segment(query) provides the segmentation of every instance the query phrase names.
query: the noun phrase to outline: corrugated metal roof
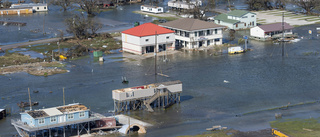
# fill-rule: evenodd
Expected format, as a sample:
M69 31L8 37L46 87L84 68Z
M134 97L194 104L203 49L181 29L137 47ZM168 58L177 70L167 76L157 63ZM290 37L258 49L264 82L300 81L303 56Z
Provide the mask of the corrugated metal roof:
M218 20L232 24L234 24L240 22L239 20L228 19L227 14L219 14L218 16L214 17L214 20Z
M149 36L157 34L163 34L174 33L174 31L167 29L152 23L145 23L143 24L130 29L123 31L122 32L122 33L129 34L135 36L141 37L145 36Z
M160 24L160 26L164 26L172 28L176 28L177 29L191 31L195 30L199 30L211 28L224 28L224 26L219 25L212 22L200 21L202 20L187 18L182 18L184 19L180 19L164 23Z
M50 116L61 115L64 114L56 108L50 108L46 109L44 109L42 110Z
M230 11L230 12L226 14L228 15L237 17L241 17L246 14L251 12L243 10L232 10L234 11ZM252 14L256 14L254 13L252 13Z
M259 27L266 32L281 31L282 31L282 23L280 22L281 23L277 23L262 25L256 27ZM293 29L294 27L285 22L284 23L284 28L285 30L289 29Z

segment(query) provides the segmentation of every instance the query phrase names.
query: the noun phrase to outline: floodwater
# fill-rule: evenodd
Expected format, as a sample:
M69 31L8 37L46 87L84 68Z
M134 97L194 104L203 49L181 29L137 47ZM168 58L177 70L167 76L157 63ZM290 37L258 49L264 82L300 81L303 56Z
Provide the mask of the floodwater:
M113 109L112 90L157 82L176 80L181 80L183 84L182 103L174 105L166 110L157 109L154 113L143 111L130 111L128 115L140 117L146 121L156 125L148 129L146 136L156 136L161 137L203 133L208 126L220 125L245 131L269 128L269 121L275 120L274 113L283 113L283 119L292 118L303 118L318 117L319 108L318 103L293 107L286 110L272 110L259 112L246 115L241 114L263 110L303 102L319 101L320 75L319 53L320 49L318 45L319 41L314 33L311 37L307 32L310 29L315 30L317 24L294 29L303 38L298 43L285 44L285 56L281 57L281 46L270 42L261 42L250 40L247 47L253 50L244 54L232 55L224 54L217 56L211 55L210 51L184 51L167 57L170 61L166 63L162 61L163 57L158 57L158 70L171 77L154 76L153 58L130 62L122 62L114 57L122 57L122 53L111 54L104 56L106 61L102 64L96 62L92 56L78 60L65 62L68 66L69 73L55 75L47 77L35 76L24 73L9 74L4 76L0 76L1 88L1 99L0 106L9 106L15 114L0 121L0 136L6 136L17 134L13 126L10 126L10 119L19 118L19 110L16 103L22 101L28 101L27 91L30 87L32 101L38 101L39 105L32 109L37 109L63 105L62 94L64 88L67 103L80 102L89 107L92 111L108 115L108 111ZM121 76L126 76L129 81L128 85L121 83ZM239 31L237 36L247 35L249 31ZM40 93L33 93L34 89ZM224 79L230 82L225 84Z
M162 57L158 58L158 70L171 77L154 76L154 58L139 61L125 62L113 58L124 56L120 52L104 56L105 62L101 64L94 60L93 56L73 61L66 61L67 67L70 72L46 77L30 75L26 73L17 73L0 76L1 89L0 94L0 106L12 108L12 115L0 121L0 136L11 136L17 134L14 127L10 125L10 119L19 118L19 109L16 104L21 101L28 101L28 88L30 88L32 101L38 101L39 105L32 108L37 109L57 106L63 104L63 88L65 91L66 103L82 103L95 112L110 115L109 110L113 110L112 90L122 88L142 85L151 83L178 80L183 81L183 91L180 104L175 104L167 110L155 109L154 113L143 111L131 111L126 114L136 117L140 117L145 121L156 125L148 129L146 137L155 137L173 136L204 133L205 129L214 125L220 125L244 131L256 130L270 128L268 121L275 120L274 113L283 113L283 119L319 117L320 108L318 103L293 107L286 110L272 110L242 115L242 114L284 106L288 104L296 104L303 102L319 101L320 77L319 50L320 52L319 40L315 34L309 35L308 30L315 32L318 25L302 26L293 31L303 38L298 43L285 44L285 56L281 57L281 45L268 42L261 42L250 40L247 47L253 50L244 54L230 55L224 54L217 56L212 55L210 51L182 51L176 54L168 56L169 62L162 62ZM41 22L34 21L32 17L22 16L11 16L10 20L19 21L33 22L39 26L31 26L21 27L20 34L14 35L17 31L17 26L0 26L0 32L8 31L8 35L19 37L25 40L44 38L38 33L30 33L29 30L41 29L42 18L45 17L48 23L52 20L51 25L63 28L62 13L57 10L48 12L46 16L42 13L27 16L40 16ZM131 14L112 10L110 15L106 13L98 16L103 20L113 22L113 24L107 23L112 28L131 26L136 18L116 18L124 14L133 15ZM21 42L21 39L14 39L4 38L2 33L0 43L8 43ZM237 38L248 35L249 31L237 31ZM129 84L121 84L121 76L127 77ZM133 14L142 20L148 21L152 20L141 15ZM53 36L55 32L47 27L49 33ZM129 7L139 7L136 5L128 5L123 8ZM40 93L33 93L34 89ZM230 82L225 84L224 79ZM236 43L237 39L230 42ZM2 15L0 18L7 18ZM65 17L70 16L66 13Z

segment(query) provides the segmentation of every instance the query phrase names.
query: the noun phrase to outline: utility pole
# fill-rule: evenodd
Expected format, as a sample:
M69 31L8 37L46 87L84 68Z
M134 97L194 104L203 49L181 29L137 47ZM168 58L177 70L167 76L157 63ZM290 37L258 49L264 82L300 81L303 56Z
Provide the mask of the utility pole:
M28 89L29 100L30 108L30 112L32 110L32 106L30 93L29 87Z
M157 31L155 31L155 46L154 50L155 62L155 77L157 74Z
M45 18L46 14L45 13L43 20L43 35L45 35Z
M64 86L63 88L63 105L65 105L65 97L64 90Z
M284 13L283 11L282 20L282 56L284 56Z

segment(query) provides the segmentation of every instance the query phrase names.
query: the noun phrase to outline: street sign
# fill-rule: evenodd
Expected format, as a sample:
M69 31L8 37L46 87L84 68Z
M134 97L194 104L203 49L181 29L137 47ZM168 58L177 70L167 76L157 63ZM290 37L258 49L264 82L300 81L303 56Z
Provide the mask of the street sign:
M247 40L248 38L248 36L243 36L243 39Z

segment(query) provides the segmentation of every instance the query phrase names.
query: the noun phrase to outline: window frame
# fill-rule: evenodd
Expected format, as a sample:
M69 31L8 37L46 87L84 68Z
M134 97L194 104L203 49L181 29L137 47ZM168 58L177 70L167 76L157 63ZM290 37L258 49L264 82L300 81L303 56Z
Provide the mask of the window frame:
M67 114L67 118L70 119L74 119L74 114L73 113L71 114Z
M79 116L80 118L85 117L85 112L79 112ZM83 115L82 116L82 114L83 114Z
M56 122L57 122L57 117L56 116L52 116L51 118L50 116L50 121L51 123Z
M45 124L45 120L46 119L42 118L38 120L38 123L41 124Z

